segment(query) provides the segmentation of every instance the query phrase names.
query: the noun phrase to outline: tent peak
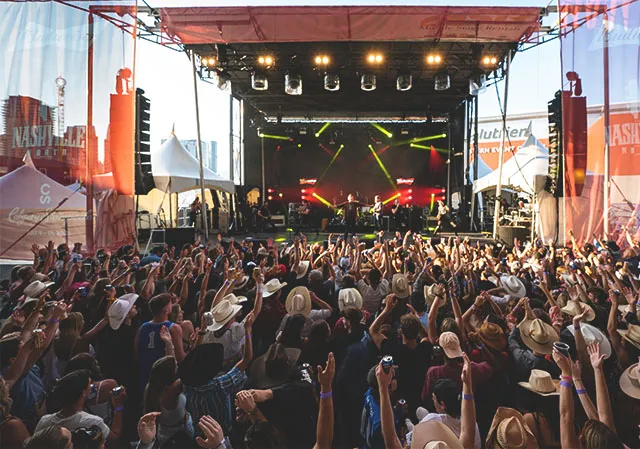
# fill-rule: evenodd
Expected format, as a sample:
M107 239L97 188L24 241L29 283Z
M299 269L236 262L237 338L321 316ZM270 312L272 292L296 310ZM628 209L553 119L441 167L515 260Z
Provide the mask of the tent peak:
M36 168L30 153L30 150L27 150L24 157L23 158L24 165L32 168Z

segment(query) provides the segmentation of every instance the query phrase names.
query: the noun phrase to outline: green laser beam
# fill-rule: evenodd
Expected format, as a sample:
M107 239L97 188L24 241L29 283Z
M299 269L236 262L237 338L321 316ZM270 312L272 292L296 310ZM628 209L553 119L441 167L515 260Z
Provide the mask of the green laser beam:
M284 136L274 135L261 133L260 135L259 133L259 137L272 139L281 140L290 140L290 138L286 136Z
M344 144L341 144L339 148L329 163L316 183L316 185L321 181L328 171L334 162L338 157L344 147Z
M315 137L317 138L330 126L331 122L326 122L320 129L320 130L315 133Z
M384 165L378 156L375 150L371 144L368 145L368 146L374 157L387 178L389 182L394 189L397 189L395 183Z
M384 128L380 125L372 122L371 125L378 130L384 134L389 138L393 137L393 134L389 131Z

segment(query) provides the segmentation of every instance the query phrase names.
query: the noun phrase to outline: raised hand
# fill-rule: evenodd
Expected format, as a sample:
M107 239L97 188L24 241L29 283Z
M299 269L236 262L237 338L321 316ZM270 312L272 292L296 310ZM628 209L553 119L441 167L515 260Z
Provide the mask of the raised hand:
M572 372L572 363L571 359L560 352L554 347L552 355L554 360L558 366L561 370L562 374L567 376L571 376Z
M172 338L169 330L166 326L162 326L162 327L159 334L161 340L166 344L172 343Z
M159 412L152 412L142 416L139 421L137 427L138 435L141 444L145 445L149 445L155 440L156 434L156 419L162 414Z
M605 354L600 353L600 344L597 342L593 342L587 346L587 350L589 354L591 364L594 370L602 369L602 364L605 358Z
M463 353L463 366L461 376L462 383L468 385L471 390L472 382L472 375L470 361L466 353Z
M318 378L321 388L321 392L329 392L332 388L332 384L335 373L335 359L333 353L329 353L328 358L325 369L320 366L317 367Z
M254 397L252 393L248 390L244 390L237 393L235 401L236 406L241 409L247 413L251 414L255 412L257 408L256 402Z
M220 425L216 420L206 414L199 420L199 425L205 437L206 438L198 437L196 438L196 442L202 447L208 449L216 449L224 439L224 433Z

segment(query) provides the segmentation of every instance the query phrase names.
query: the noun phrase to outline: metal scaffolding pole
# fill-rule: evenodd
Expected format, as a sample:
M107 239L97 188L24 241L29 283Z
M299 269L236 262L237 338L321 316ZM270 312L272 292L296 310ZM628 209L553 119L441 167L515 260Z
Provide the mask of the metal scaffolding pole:
M498 179L496 187L494 218L493 229L493 238L496 239L498 234L498 228L500 216L502 181L502 174L504 158L504 153L505 141L507 133L507 111L509 87L510 65L512 55L510 51L507 56L504 99L502 119L502 133L498 165Z
M190 50L190 55L192 64L195 104L196 120L197 142L197 147L199 162L199 166L200 184L202 209L201 213L204 232L205 242L208 241L208 222L206 202L205 194L204 181L203 155L202 153L201 136L199 114L198 94L197 85L197 71L195 61L195 55L193 50Z

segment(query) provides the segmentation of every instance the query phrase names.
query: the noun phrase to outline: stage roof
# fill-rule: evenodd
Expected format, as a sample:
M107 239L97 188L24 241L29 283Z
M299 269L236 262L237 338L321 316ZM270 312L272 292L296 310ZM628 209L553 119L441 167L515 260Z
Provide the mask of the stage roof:
M424 116L428 109L434 115L450 113L468 94L468 81L473 72L478 70L480 58L486 55L498 57L498 64L486 71L501 69L508 52L539 29L542 10L536 7L348 6L322 7L316 6L294 7L182 7L158 9L163 31L202 56L218 57L218 71L231 80L234 94L244 99L269 116L329 117L333 115ZM259 67L256 62L259 55L271 55L275 60L273 67L266 71L270 88L265 92L251 89L251 73ZM291 96L284 93L284 77L287 72L302 75L303 93L299 96ZM451 89L444 91L434 91L433 77L436 71L445 69L451 77ZM323 85L324 71L338 72L341 88L336 92L325 91ZM403 93L396 90L396 78L399 72L410 72L413 78L413 88ZM360 76L366 72L374 73L378 79L376 91L365 92L360 89ZM367 64L367 54L373 51L383 54L384 61L375 68ZM438 66L430 66L424 61L427 53L439 53L444 62ZM326 54L332 60L327 67L316 67L314 57L318 54Z

